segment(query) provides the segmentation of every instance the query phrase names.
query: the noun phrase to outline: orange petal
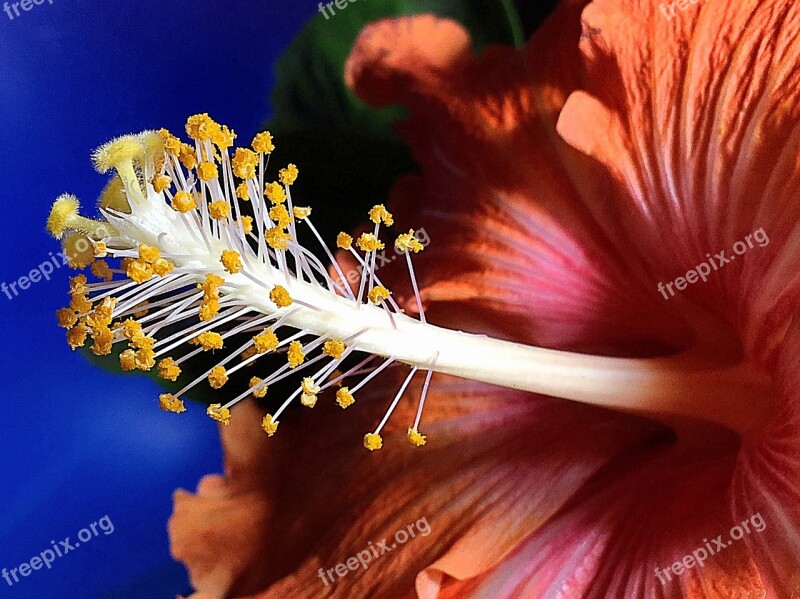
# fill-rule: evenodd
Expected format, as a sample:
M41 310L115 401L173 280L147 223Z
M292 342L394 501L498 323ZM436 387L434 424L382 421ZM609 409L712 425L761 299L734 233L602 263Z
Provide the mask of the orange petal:
M754 244L734 262L721 266L705 284L696 284L683 293L738 324L747 350L764 363L772 359L780 338L774 332L785 329L800 298L800 276L795 259L800 249L799 135L797 125L800 115L800 5L780 0L692 3L669 19L659 10L660 3L642 0L595 0L583 13L584 25L603 31L581 45L591 66L584 88L568 98L557 128L569 143L597 159L609 169L615 183L616 211L624 227L621 240L667 282L724 250L731 257L734 243L763 228L770 241L766 248Z
M521 51L492 46L476 59L463 29L455 23L427 16L381 21L364 29L346 65L346 79L361 97L377 105L400 103L409 109L410 119L398 127L422 167L422 176L403 179L392 192L392 207L400 226L423 227L433 243L417 257L423 300L431 310L446 314L457 303L459 311L508 337L535 344L622 353L641 351L644 346L685 343L686 335L655 288L658 281L642 269L642 262L619 244L620 219L605 196L606 173L558 138L555 126L562 104L579 83L583 71L578 50L580 2L562 6ZM410 310L417 309L412 296L402 288L395 292ZM401 259L386 267L386 277L404 281L401 274L389 275L403 263Z

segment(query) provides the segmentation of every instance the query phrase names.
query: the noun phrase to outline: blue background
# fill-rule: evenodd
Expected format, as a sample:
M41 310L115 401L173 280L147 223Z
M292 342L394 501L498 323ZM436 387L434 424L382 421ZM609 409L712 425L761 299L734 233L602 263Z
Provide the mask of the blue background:
M187 114L207 112L248 139L269 116L268 94L274 83L273 62L316 9L316 3L287 0L210 0L113 2L94 0L53 0L11 19L0 13L0 282L14 282L61 248L45 234L44 225L52 200L62 192L76 193L90 210L106 179L92 171L89 151L115 135L163 126L180 132ZM171 511L171 494L176 487L193 488L203 474L220 471L221 459L216 427L198 408L176 418L157 409L158 387L143 376L117 376L92 367L81 355L71 352L55 322L54 311L67 303L67 267L10 300L0 293L0 394L3 417L0 426L0 569L16 567L60 540L107 515L116 527L112 535L102 535L10 587L0 578L0 598L170 598L189 589L184 570L169 557L166 523Z

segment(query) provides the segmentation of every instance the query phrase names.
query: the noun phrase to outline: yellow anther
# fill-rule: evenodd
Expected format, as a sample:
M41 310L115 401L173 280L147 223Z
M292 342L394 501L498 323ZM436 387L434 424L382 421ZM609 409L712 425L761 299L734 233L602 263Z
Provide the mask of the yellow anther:
M392 214L387 210L383 204L377 204L369 212L369 217L372 222L376 224L383 222L386 226L390 226L394 223Z
M186 411L184 402L174 395L167 393L159 395L159 407L165 411L175 413L181 413Z
M417 429L410 427L407 432L407 437L410 442L414 445L418 447L422 446L426 444L426 436L419 433Z
M408 233L399 235L395 242L395 248L400 252L410 252L417 253L423 250L425 248L416 237L413 229L410 229Z
M163 191L169 187L172 183L172 179L168 176L161 174L156 174L151 178L150 182L156 192L159 193Z
M181 213L186 213L196 208L197 204L195 197L191 194L185 191L178 191L173 197L171 202L172 208Z
M159 361L157 365L158 373L161 378L175 382L181 373L181 368L173 358L168 357Z
M136 351L135 358L136 368L142 371L150 371L155 365L155 353L152 349L144 348Z
M301 386L302 392L311 395L317 395L321 391L321 387L317 385L311 377L304 377L301 382Z
M342 340L336 339L332 339L325 342L323 346L323 353L332 357L336 359L340 359L344 353L346 347Z
M302 220L306 218L310 215L312 211L311 207L298 207L293 207L293 214L298 220Z
M381 436L376 433L367 433L364 437L364 447L370 451L374 451L382 448L383 445Z
M222 349L224 344L222 337L219 333L213 332L204 332L197 336L197 338L204 351Z
M96 355L101 356L110 354L112 350L113 334L108 327L96 327L91 330L91 332L94 342L90 349Z
M339 406L343 409L345 409L356 402L353 396L350 392L348 387L342 387L336 391L336 401Z
M92 244L88 237L83 233L73 233L64 239L62 243L65 253L69 260L69 265L73 268L79 269L84 268L90 264L95 260L94 252Z
M220 307L219 301L215 299L209 299L202 302L199 308L199 319L202 321L208 321L215 317L219 313Z
M174 264L170 262L164 258L159 258L152 264L153 272L158 276L163 277L170 273L174 268Z
M198 164L197 171L199 179L203 181L210 181L218 178L218 168L214 162L205 161Z
M304 393L301 393L300 400L302 405L306 407L311 408L315 407L318 399L317 395L313 395Z
M372 233L364 233L357 239L357 245L363 252L375 251L384 249L385 245Z
M99 260L91 263L91 271L94 276L107 282L113 280L113 274L107 262L103 260Z
M161 137L163 142L164 150L171 155L176 156L180 153L181 141L166 129L162 128L158 132Z
M131 340L139 336L143 336L142 324L132 319L128 319L122 323L122 331L125 338Z
M248 185L246 181L239 184L236 188L236 196L241 200L246 201L250 201Z
M144 261L151 264L160 258L160 252L159 248L142 243L140 243L138 248L139 254L139 258Z
M269 294L269 299L277 306L281 308L283 307L287 307L292 304L292 299L285 287L279 285L275 285Z
M295 165L290 163L286 168L280 169L279 174L279 179L283 184L288 186L293 184L297 178L299 171Z
M58 320L58 326L64 328L68 329L74 326L77 322L77 313L73 309L69 308L62 308L56 311L56 316Z
M119 358L120 365L123 371L128 372L136 369L135 352L133 349L126 349L120 353Z
M222 365L217 365L212 368L208 376L208 380L211 387L215 389L220 389L228 380L226 369Z
M382 286L375 286L368 294L369 301L376 305L378 305L382 302L388 299L391 293L388 289Z
M253 390L252 395L256 398L263 398L267 395L268 389L267 385L262 385L257 389ZM249 382L249 388L253 389L263 382L263 379L256 377L252 377Z
M256 169L259 164L259 159L257 154L246 148L237 148L231 162L233 173L238 177L244 179L251 179L256 177Z
M211 217L217 220L224 220L229 217L231 211L230 206L227 201L223 200L219 200L209 204L209 213Z
M66 334L68 343L73 351L77 348L85 345L88 331L87 327L83 323L79 323L68 330Z
M279 340L275 333L270 329L268 328L253 337L255 351L260 354L276 350L279 344Z
M150 279L154 274L152 266L143 260L141 258L130 262L126 271L127 276L134 281L140 284Z
M107 255L107 251L108 249L106 243L102 241L98 241L93 244L93 250L95 258L105 258Z
M283 203L287 199L286 194L283 188L279 183L275 182L270 183L266 184L264 194L272 203L277 204Z
M222 151L223 151L232 146L237 136L234 131L230 129L227 126L223 125L215 128L212 132L211 141Z
M133 348L138 349L152 350L155 344L156 340L152 337L145 336L144 333L140 335L136 335L130 340L130 344Z
M70 308L74 310L76 313L81 314L88 312L92 309L92 304L83 294L77 294L72 297L70 303Z
M240 223L243 231L245 235L251 234L253 229L253 217L249 216L242 216Z
M272 248L278 250L285 250L288 246L288 242L291 238L288 232L284 229L278 226L268 229L265 233L265 238L268 245Z
M181 144L179 159L182 165L187 169L191 170L196 166L197 162L197 156L195 150L191 145L187 144Z
M262 423L262 429L266 432L269 437L273 436L276 432L280 421L274 420L272 415L268 414L263 417Z
M218 287L224 284L225 280L221 277L212 273L207 274L203 283L196 286L204 291L204 297L206 300L211 299L219 299Z
M186 123L186 132L189 137L194 140L203 141L210 140L213 132L220 126L206 113L189 116Z
M209 405L207 409L207 415L213 419L221 423L226 426L230 424L231 418L231 414L229 409L218 403Z
M257 152L265 154L269 154L274 151L275 147L273 143L271 132L265 131L256 134L252 142L253 149Z
M112 209L119 212L130 214L131 210L124 188L123 182L120 176L114 175L106 185L101 193L98 204L102 209Z
M271 220L277 223L278 227L285 228L290 224L292 219L285 205L279 204L274 206L270 209L268 214Z
M348 250L351 248L353 240L352 236L344 232L340 232L337 237L337 242L336 240L337 246L341 249Z
M88 293L88 289L86 285L88 281L87 276L80 274L70 278L70 285L69 294L74 296L75 295L84 295Z
M114 168L119 168L120 166L142 157L145 153L146 147L136 135L126 135L112 140L101 146L93 152L92 159L96 169L101 173L105 173Z
M242 270L243 266L240 254L233 250L223 250L220 260L226 271L232 274L235 274Z
M292 341L290 344L287 355L290 368L295 368L301 364L305 361L305 354L303 351L302 344L298 341Z

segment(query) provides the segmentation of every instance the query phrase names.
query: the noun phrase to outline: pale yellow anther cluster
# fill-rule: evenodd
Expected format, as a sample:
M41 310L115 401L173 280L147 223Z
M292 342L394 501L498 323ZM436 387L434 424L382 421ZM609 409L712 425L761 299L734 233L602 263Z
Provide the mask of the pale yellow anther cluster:
M423 250L425 248L415 236L415 232L412 228L408 233L402 234L398 236L395 242L395 248L400 252L410 252L417 253Z
M162 410L174 413L181 413L186 411L184 402L174 395L169 393L164 393L159 396L159 405Z
M288 362L291 368L295 368L300 365L305 361L305 355L302 344L298 341L291 341L287 354Z
M344 232L340 232L337 236L336 244L338 248L348 250L351 248L353 240L352 236Z
M310 216L312 209L311 207L301 207L297 206L293 208L293 214L296 219L302 220Z
M426 444L427 437L419 433L417 429L409 426L407 433L407 439L414 445L418 447L422 446Z
M215 389L219 389L223 387L228 380L227 372L224 366L218 365L212 368L208 376L208 380L211 387Z
M394 222L392 214L387 210L383 204L377 204L368 213L371 221L376 224L382 223L387 226L391 226Z
M353 396L348 387L342 387L336 391L336 401L339 406L343 409L345 409L356 402Z
M368 297L370 302L376 305L378 305L382 302L388 299L391 293L386 287L380 286L376 286L368 293Z
M231 215L231 208L229 203L224 200L218 200L210 203L208 208L210 217L219 221L225 220Z
M141 243L139 245L139 255L138 259L123 260L123 267L125 268L127 276L139 284L143 283L151 278L155 275L163 277L170 273L174 268L173 264L167 260L161 257L160 250L156 247Z
M172 179L168 176L163 174L157 173L149 180L154 189L156 193L160 193L169 188L172 183Z
M280 204L286 201L287 197L283 187L277 182L270 182L265 185L264 195L274 204Z
M242 270L243 266L240 254L236 251L232 250L223 250L220 260L226 271L232 274L236 274Z
M289 186L293 184L297 178L299 173L298 169L295 165L290 163L286 168L280 169L279 174L279 179L282 184Z
M93 275L99 279L109 282L113 279L113 273L108 263L104 260L96 260L91 264L90 269Z
M372 233L363 233L357 240L357 245L362 251L367 252L375 251L384 249L385 245Z
M269 154L275 150L271 133L268 131L263 131L255 135L251 145L255 151L264 154Z
M157 371L160 377L167 380L175 382L181 373L181 368L173 358L168 357L159 361L157 365Z
M285 205L283 204L277 204L270 209L268 213L270 219L276 223L278 227L284 228L289 226L292 220L292 219Z
M171 203L172 207L177 211L183 213L187 213L193 210L197 207L197 202L194 195L186 191L178 191L173 197Z
M280 308L287 307L292 304L292 299L287 289L280 285L275 285L269 294L269 298L274 304Z
M315 383L313 379L309 377L302 378L301 387L301 404L307 407L313 408L317 402L317 394L321 391L321 387Z
M277 430L280 421L275 420L272 415L268 414L263 417L262 423L262 429L266 432L269 437L273 436Z
M263 398L267 395L268 389L268 385L261 385L263 379L256 377L251 377L248 384L249 388L253 389L252 394L255 398Z
M383 444L382 439L380 435L376 433L367 433L364 437L364 447L370 451L374 451L382 448Z
M207 414L208 416L226 426L230 424L231 418L231 414L229 409L218 403L209 405L207 409Z
M220 298L219 287L225 283L224 279L212 273L208 273L203 284L198 284L197 287L203 291L203 298L199 307L199 320L206 321L210 320L217 315L220 309Z
M346 347L343 341L338 339L331 339L326 341L323 345L323 353L336 359L340 359L343 355L345 351Z
M266 328L265 330L253 337L253 346L258 354L262 354L276 350L280 342L277 336L271 329Z
M235 175L242 179L254 179L256 176L256 170L259 164L259 158L257 154L246 148L237 148L231 161L232 170Z
M224 341L221 335L215 332L207 331L197 336L197 341L204 351L216 350L224 348Z
M240 224L245 235L250 235L253 230L253 217L249 216L241 216Z

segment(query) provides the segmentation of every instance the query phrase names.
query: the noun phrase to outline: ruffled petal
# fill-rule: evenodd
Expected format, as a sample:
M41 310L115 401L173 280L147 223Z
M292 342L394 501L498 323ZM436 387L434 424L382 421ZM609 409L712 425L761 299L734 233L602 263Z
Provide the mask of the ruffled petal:
M613 353L633 353L686 343L686 330L657 293L640 260L614 241L619 232L619 217L611 212L604 198L605 172L560 140L554 128L561 107L584 73L578 50L580 3L563 4L522 51L490 46L480 57L473 56L466 33L457 23L428 16L381 21L364 29L346 64L346 79L361 97L376 105L399 103L408 108L411 117L398 127L422 167L422 177L412 176L399 182L391 195L399 226L422 227L433 243L424 253L416 257L423 300L432 312L467 311L471 319L515 339L535 344ZM408 291L404 294L409 310L417 307ZM386 271L403 266L397 260Z
M170 529L175 556L187 563L196 589L216 597L241 596L273 597L302 596L311 588L334 597L376 596L411 597L417 584L424 596L431 596L437 581L417 582L420 571L441 559L465 577L475 576L499 562L514 546L559 510L584 483L619 454L646 441L661 429L635 418L606 413L597 409L506 391L436 375L421 428L429 442L422 448L412 447L404 437L417 407L404 399L383 432L384 449L370 454L360 444L358 430L371 431L386 405L375 393L366 394L345 414L329 400L318 404L311 414L286 414L277 437L268 440L259 429L260 414L250 408L238 409L231 427L223 430L229 466L225 476L202 484L197 495L179 492ZM318 569L329 570L383 540L396 548L341 578L335 574L324 583ZM430 532L402 543L392 535L424 520ZM580 440L563 434L566 430L583 430Z
M583 13L584 26L603 31L582 44L590 67L584 89L571 95L561 115L558 130L568 142L606 165L615 183L615 209L624 225L619 242L646 260L658 281L669 282L710 259L715 261L708 282L692 284L683 294L725 316L738 330L748 353L764 363L774 360L775 352L800 300L800 274L796 257L800 248L800 161L797 157L800 138L800 5L780 0L692 3L672 17L659 3L646 0L594 0Z

